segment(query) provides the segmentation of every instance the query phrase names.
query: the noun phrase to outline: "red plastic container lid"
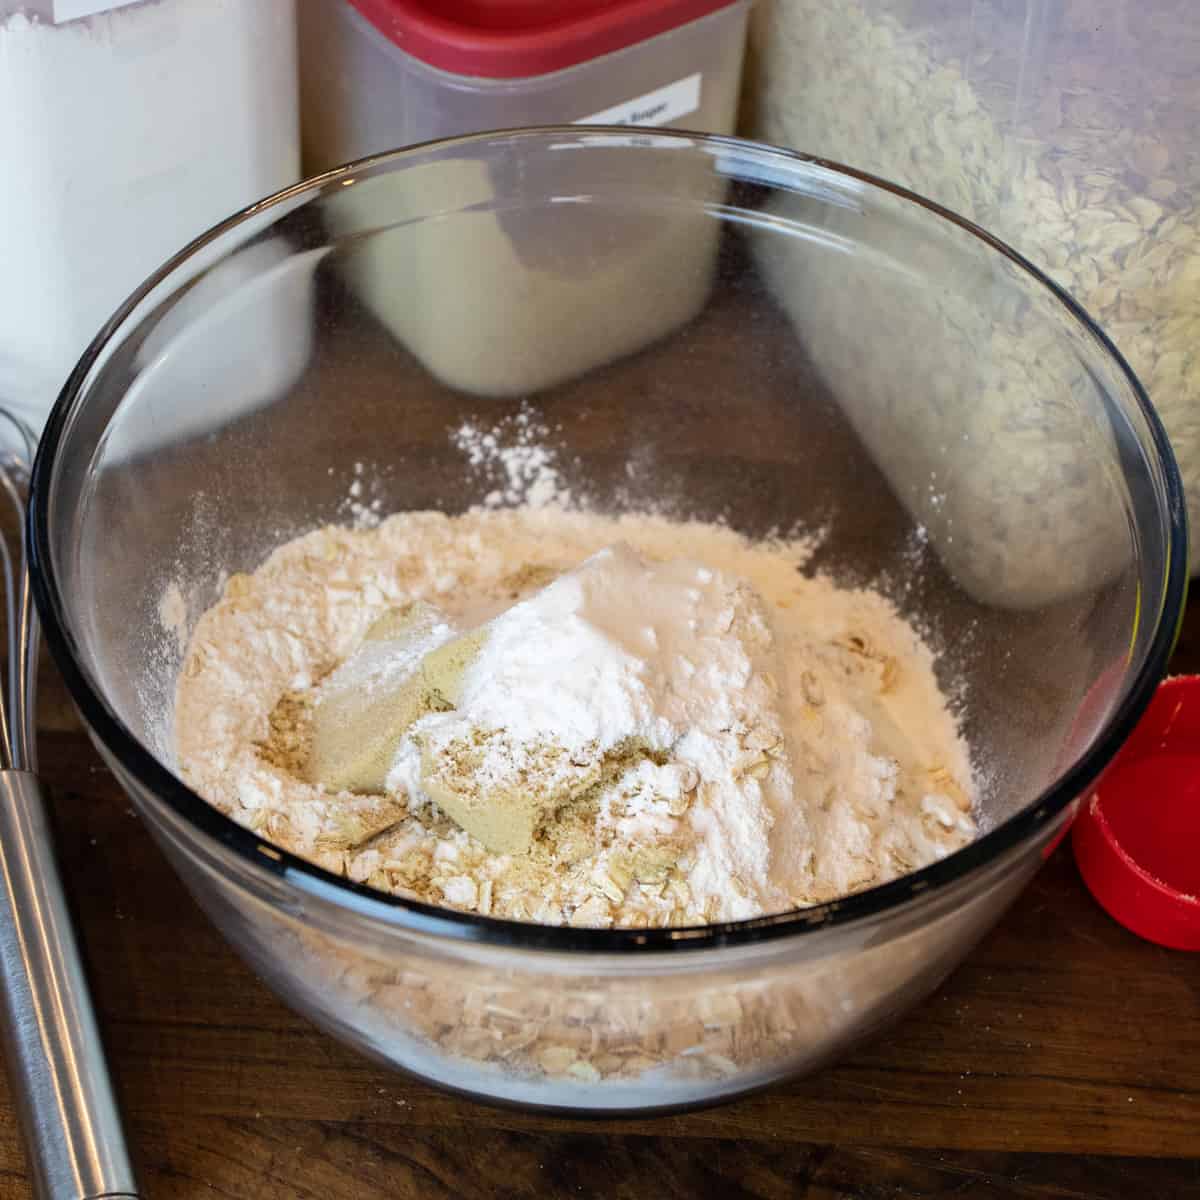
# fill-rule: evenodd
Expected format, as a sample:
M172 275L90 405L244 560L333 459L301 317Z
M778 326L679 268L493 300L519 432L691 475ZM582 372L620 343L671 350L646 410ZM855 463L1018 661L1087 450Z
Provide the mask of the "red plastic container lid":
M1139 936L1174 949L1200 951L1200 676L1171 677L1160 686L1148 710L1091 797L1085 803L1073 826L1073 848L1082 877L1093 895L1112 916Z
M730 6L737 0L349 0L380 32L405 52L434 67L461 75L486 78L520 78L558 71L629 46Z

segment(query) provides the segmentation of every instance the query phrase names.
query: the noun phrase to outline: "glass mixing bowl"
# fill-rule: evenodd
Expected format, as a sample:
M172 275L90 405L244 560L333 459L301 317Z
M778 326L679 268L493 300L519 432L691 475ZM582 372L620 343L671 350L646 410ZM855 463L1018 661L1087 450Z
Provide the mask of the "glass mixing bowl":
M1184 603L1186 527L1179 479L1162 431L1135 378L1084 313L1031 266L977 229L901 190L830 164L734 140L670 133L562 128L478 136L373 158L296 186L230 219L167 264L107 324L71 377L49 421L34 468L29 527L37 599L48 642L96 744L199 902L242 954L287 1001L337 1036L388 1063L474 1096L563 1111L653 1110L713 1101L816 1067L911 1006L939 983L1020 891L1143 709L1165 667ZM727 522L751 535L801 527L821 534L811 569L884 589L938 649L940 679L956 699L982 780L981 837L967 848L897 881L819 907L723 926L622 931L540 927L423 906L334 876L288 854L209 807L173 771L170 712L185 636L231 572L252 570L278 541L316 525L406 509L464 510L504 484L457 450L450 433L468 419L488 428L522 415L545 428L568 484L604 510L657 509ZM250 320L271 331L252 356L226 354Z

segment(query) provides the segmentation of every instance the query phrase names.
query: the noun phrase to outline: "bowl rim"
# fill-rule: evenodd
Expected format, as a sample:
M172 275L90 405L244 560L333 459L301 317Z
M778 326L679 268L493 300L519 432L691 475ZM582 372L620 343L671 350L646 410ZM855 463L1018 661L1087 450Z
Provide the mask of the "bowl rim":
M399 931L524 950L630 953L737 947L816 932L876 917L962 880L1040 834L1101 774L1148 706L1179 635L1187 589L1187 516L1180 474L1165 431L1138 379L1112 341L1065 290L1012 248L962 216L899 185L822 157L735 137L664 129L631 131L628 127L551 125L446 138L368 156L298 182L240 210L189 243L142 283L100 329L67 379L46 422L32 469L25 534L30 556L32 587L47 643L71 695L92 735L128 776L192 829L236 855L246 866L313 898ZM1124 695L1088 750L1032 802L964 847L906 876L820 905L741 921L668 929L578 929L521 922L426 904L350 881L266 841L205 801L147 749L126 726L83 670L53 566L49 519L57 461L71 415L92 366L140 303L195 255L254 216L335 184L350 186L361 172L396 168L445 148L553 141L612 146L614 134L631 148L676 143L715 157L733 154L741 167L751 160L776 170L760 177L778 188L785 172L811 175L818 170L890 194L962 229L1008 260L1017 270L1056 298L1085 335L1097 341L1126 380L1149 432L1148 450L1160 469L1165 492L1166 568L1154 609L1155 630L1144 660Z

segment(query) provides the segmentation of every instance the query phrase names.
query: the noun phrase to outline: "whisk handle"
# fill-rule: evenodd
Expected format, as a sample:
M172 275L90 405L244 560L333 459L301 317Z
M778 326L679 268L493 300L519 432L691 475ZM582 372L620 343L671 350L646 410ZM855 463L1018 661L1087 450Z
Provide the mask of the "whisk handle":
M57 866L42 786L34 774L0 770L0 1009L6 1063L26 1143L34 1195L40 1200L115 1200L139 1195L79 950Z

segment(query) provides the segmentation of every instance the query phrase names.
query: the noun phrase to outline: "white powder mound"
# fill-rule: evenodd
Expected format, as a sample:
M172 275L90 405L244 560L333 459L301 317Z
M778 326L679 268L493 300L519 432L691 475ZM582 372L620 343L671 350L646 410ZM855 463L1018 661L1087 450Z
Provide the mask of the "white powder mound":
M563 770L529 772L524 748L552 746L568 771L591 767L614 753L637 759L605 793L598 821L618 834L597 854L596 866L612 877L611 862L635 846L679 847L674 859L662 853L654 874L675 873L698 913L717 903L733 918L786 908L790 898L771 878L768 833L793 790L785 753L773 641L762 606L748 586L711 568L682 560L648 565L625 543L605 549L491 623L483 649L464 675L461 697L454 711L431 714L416 723L403 741L388 785L420 797L422 756L457 745L469 748L474 773L486 786L519 775L526 787L561 795ZM477 731L504 730L476 751Z
M803 541L754 543L725 527L639 515L610 517L551 507L396 514L374 529L323 528L279 547L252 576L236 576L196 627L177 689L176 738L180 770L193 787L227 814L286 848L370 885L467 910L551 923L639 926L732 919L828 900L895 877L963 846L974 836L969 756L935 679L931 652L882 596L800 573L810 548ZM695 590L690 617L676 605L659 606L649 585L629 604L615 593L619 574L567 586L555 600L594 639L578 638L573 673L568 619L557 624L562 643L551 646L534 610L512 620L511 635L493 642L465 706L511 722L522 719L602 740L636 727L665 751L633 762L528 856L494 855L427 805L411 804L403 790L376 797L324 791L270 752L280 700L310 688L357 649L366 631L388 608L417 599L435 605L461 630L486 622L607 547L621 542L653 568L652 577ZM529 638L540 638L563 701L556 709L548 688L524 714L482 685L532 670ZM715 635L741 629L739 637L716 637L703 663L689 639L688 620L713 621ZM635 671L587 682L587 670L615 663ZM773 746L777 726L784 733L785 754Z

